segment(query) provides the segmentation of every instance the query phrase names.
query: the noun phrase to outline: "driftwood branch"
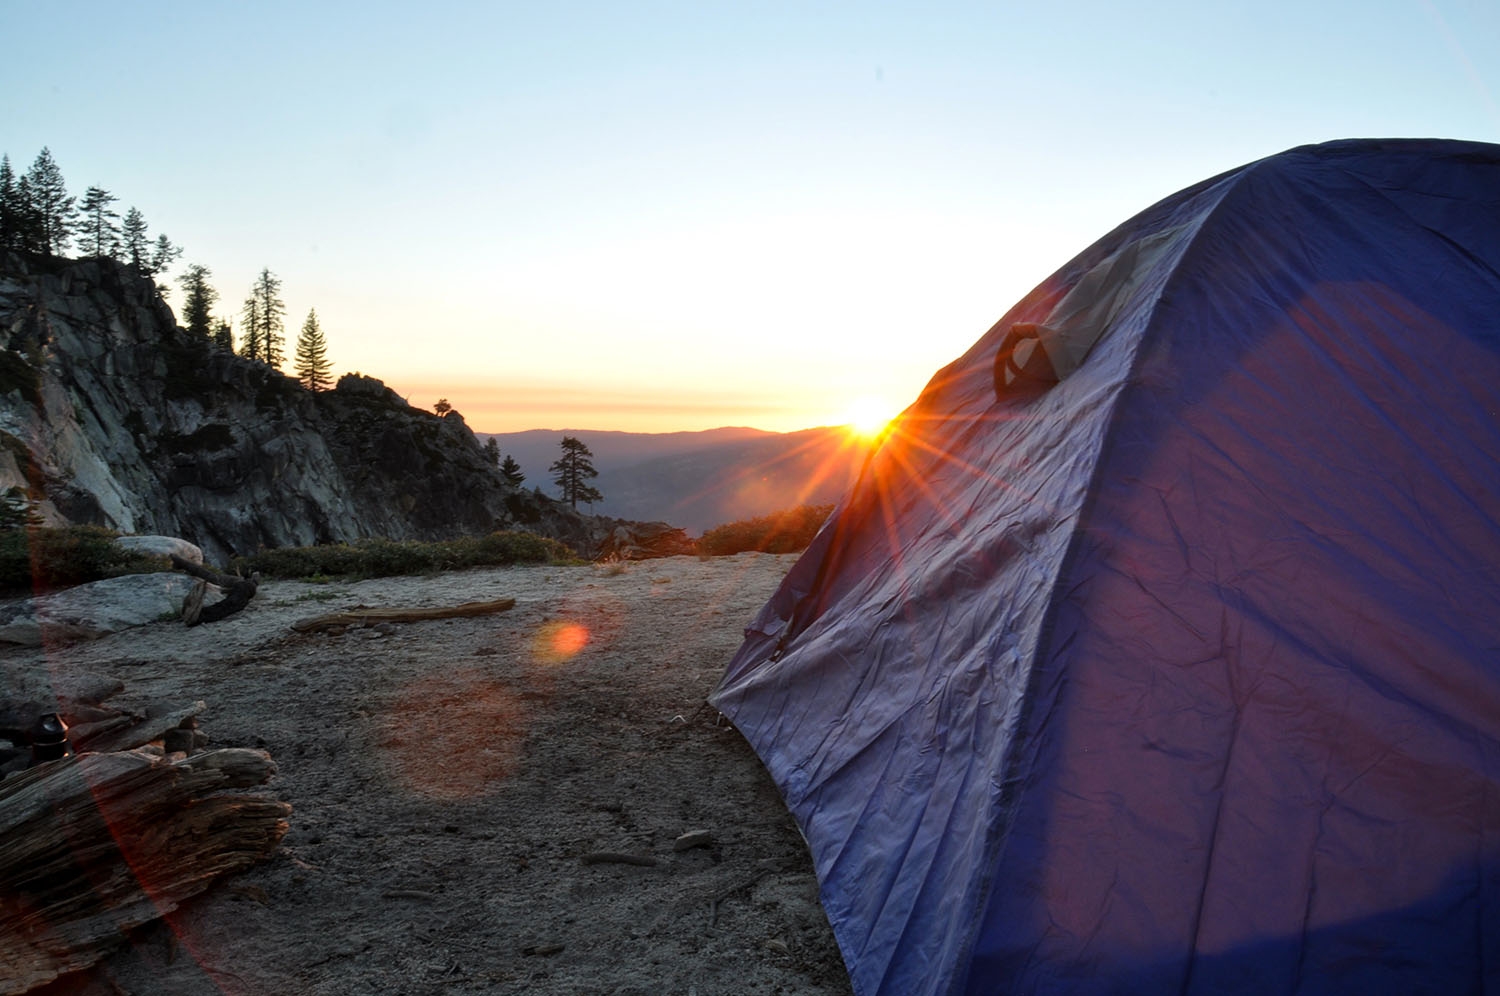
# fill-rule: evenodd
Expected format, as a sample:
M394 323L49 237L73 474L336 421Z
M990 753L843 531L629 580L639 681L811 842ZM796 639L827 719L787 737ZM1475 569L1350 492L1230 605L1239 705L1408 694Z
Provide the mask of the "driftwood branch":
M202 622L218 621L245 608L258 589L258 576L254 575L248 578L217 573L172 553L169 557L174 567L198 578L203 582L219 587L226 594L222 600L208 605L203 604L206 588L204 584L198 584L183 603L183 620L187 625L192 626Z
M624 864L645 867L657 867L661 862L655 856L617 852L590 852L580 856L581 863L586 865L601 864Z
M268 754L256 750L228 749L201 753L173 763L145 752L87 754L45 763L0 781L0 944L0 994L21 993L67 973L88 967L122 943L124 932L172 910L225 874L238 871L271 855L286 831L290 805L268 798L224 792L264 783L276 769Z
M291 627L298 632L310 632L355 626L366 626L386 622L410 622L439 619L489 615L509 610L516 604L514 598L503 598L495 601L463 603L457 606L428 608L361 608L312 617L294 622Z

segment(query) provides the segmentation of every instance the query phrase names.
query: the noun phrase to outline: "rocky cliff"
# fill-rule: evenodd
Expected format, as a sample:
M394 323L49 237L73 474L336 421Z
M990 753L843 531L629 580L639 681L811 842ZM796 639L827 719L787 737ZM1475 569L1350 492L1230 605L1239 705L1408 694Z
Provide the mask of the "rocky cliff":
M351 373L331 391L313 393L267 365L226 352L181 329L152 283L110 260L74 260L9 253L0 256L0 490L19 485L33 497L47 521L102 524L124 532L175 534L198 544L213 562L266 547L352 541L362 538L437 539L518 527L564 540L585 555L596 555L618 540L622 523L580 515L536 493L507 486L457 412L442 417L411 407L378 380Z

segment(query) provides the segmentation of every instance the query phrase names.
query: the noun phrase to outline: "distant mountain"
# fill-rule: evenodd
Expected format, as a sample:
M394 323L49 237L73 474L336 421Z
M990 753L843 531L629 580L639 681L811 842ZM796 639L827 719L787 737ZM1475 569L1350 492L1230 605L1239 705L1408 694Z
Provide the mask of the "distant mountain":
M724 428L700 432L651 434L580 430L536 430L492 435L502 454L513 455L526 475L526 486L540 486L547 494L556 494L548 468L560 455L560 441L565 435L578 437L590 448L599 477L593 482L605 497L591 511L602 515L650 521L664 521L697 534L715 526L803 504L835 503L858 475L866 452L843 428L824 428L776 434L748 428Z

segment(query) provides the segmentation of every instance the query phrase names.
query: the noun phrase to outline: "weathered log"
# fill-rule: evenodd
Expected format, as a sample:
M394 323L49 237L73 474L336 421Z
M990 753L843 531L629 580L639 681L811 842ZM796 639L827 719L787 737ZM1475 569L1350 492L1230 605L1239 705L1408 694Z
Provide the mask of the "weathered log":
M590 852L580 856L581 863L587 865L612 863L613 864L624 864L645 867L656 867L661 863L658 859L650 855L616 852Z
M197 716L206 708L206 703L200 700L186 707L133 722L127 727L89 731L88 735L77 729L71 731L71 739L75 749L102 753L134 749L164 736L168 731L181 727L183 723Z
M79 755L40 765L0 781L0 976L0 994L18 994L94 963L125 941L124 932L172 910L223 875L239 871L271 855L286 832L290 806L275 799L223 792L264 783L276 769L268 754L257 750L230 749L202 753L174 763L142 752Z
M515 606L515 598L503 598L487 602L471 602L449 607L417 608L360 608L312 617L294 622L291 627L298 632L311 632L353 626L366 626L386 622L409 622L449 618L480 616L507 611Z
M184 601L182 616L185 623L190 626L205 622L218 621L241 610L247 605L258 589L258 575L253 575L249 578L220 574L173 554L170 558L173 566L203 581L217 586L226 593L224 598L212 604L204 605L203 600L205 589L195 588Z

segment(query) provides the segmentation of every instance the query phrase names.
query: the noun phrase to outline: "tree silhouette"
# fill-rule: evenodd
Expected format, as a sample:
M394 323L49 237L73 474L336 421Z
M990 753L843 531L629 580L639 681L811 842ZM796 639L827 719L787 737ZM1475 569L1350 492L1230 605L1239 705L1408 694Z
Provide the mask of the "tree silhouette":
M242 331L241 354L248 359L261 360L259 329L260 322L258 301L253 293L243 304L241 316L241 325Z
M146 273L149 268L149 257L150 243L147 237L147 225L141 212L133 205L125 214L121 226L120 252L122 261L134 267L139 273Z
M82 217L77 236L79 254L84 257L97 257L114 256L118 250L121 232L116 223L120 215L109 208L118 198L99 186L91 186L86 190L78 209Z
M26 205L21 201L19 184L7 154L0 158L0 248L13 249L23 248L22 242L25 232L25 221Z
M506 455L500 465L500 471L503 478L511 485L518 487L524 482L525 478L518 463L512 455Z
M251 296L246 300L242 313L243 353L247 358L261 360L278 368L283 361L282 347L284 332L283 318L285 306L279 295L281 280L264 267L252 287Z
M19 185L30 211L30 220L34 242L28 248L50 255L60 255L67 246L76 209L73 198L67 195L65 183L60 170L47 147L44 147Z
M316 317L315 309L311 309L303 325L295 347L295 369L298 379L311 391L326 390L331 384L330 365L326 355L326 342Z
M183 254L183 249L173 244L165 233L159 234L154 244L147 274L154 274L164 272L177 259Z
M586 482L599 475L591 462L592 453L584 443L575 437L565 436L561 443L563 456L548 468L554 473L554 482L560 489L563 497L575 510L579 500L589 504L602 500L603 494Z
M440 416L442 416L453 410L451 405L445 398L438 400L434 406L434 412Z
M199 264L190 264L184 273L176 279L185 292L182 313L184 326L191 334L207 339L211 334L211 309L218 296L217 291L207 283L211 273L207 267Z
M221 319L218 326L213 335L213 340L215 347L228 352L233 352L233 340L231 324L227 319Z

